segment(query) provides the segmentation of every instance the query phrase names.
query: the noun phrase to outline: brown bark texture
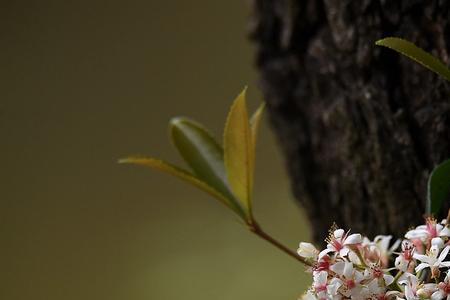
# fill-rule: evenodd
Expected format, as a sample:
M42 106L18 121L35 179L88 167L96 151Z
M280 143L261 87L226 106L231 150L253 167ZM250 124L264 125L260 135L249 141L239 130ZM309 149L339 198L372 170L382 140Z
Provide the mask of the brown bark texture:
M252 7L250 38L256 46L256 65L260 75L260 85L267 103L270 119L284 154L294 195L305 210L313 229L313 239L318 243L322 243L332 223L372 237L377 234L392 234L399 237L410 227L422 222L425 209L427 179L431 170L439 163L450 157L450 85L430 71L391 50L374 46L375 40L389 36L402 37L429 51L447 64L450 46L450 1L420 0L399 1L377 0L253 0Z

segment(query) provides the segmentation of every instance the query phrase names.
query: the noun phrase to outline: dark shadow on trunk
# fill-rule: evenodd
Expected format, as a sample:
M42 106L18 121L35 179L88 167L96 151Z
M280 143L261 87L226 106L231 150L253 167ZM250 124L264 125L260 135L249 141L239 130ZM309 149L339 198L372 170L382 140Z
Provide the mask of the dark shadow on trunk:
M260 82L268 107L271 122L283 151L295 196L305 209L314 230L313 237L316 242L322 243L333 221L342 227L371 236L378 234L393 234L400 237L406 229L421 222L425 207L426 185L428 176L433 167L450 156L450 116L449 85L435 74L388 49L376 47L373 42L387 36L402 37L431 52L447 64L450 39L449 24L450 3L446 1L407 1L279 0L255 0L252 5L250 36L257 48L256 64L260 74Z

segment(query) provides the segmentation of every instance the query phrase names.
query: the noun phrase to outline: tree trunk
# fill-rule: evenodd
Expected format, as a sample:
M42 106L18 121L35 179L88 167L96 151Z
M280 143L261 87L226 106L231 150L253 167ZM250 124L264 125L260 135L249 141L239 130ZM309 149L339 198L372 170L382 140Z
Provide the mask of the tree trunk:
M429 51L447 63L450 37L449 17L450 5L449 1L317 0L256 0L252 3L251 38L257 46L256 64L260 74L260 83L267 104L271 122L283 151L295 196L304 208L312 225L314 241L321 244L333 222L341 227L373 236L377 234L393 234L400 237L410 227L422 222L425 206L427 177L435 165L450 157L450 118L449 85L435 74L390 50L374 46L375 40L389 36L402 37Z

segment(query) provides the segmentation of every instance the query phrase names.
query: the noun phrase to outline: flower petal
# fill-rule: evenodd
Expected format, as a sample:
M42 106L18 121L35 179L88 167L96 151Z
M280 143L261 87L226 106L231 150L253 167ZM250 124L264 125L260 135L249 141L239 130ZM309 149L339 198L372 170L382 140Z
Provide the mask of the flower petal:
M343 272L343 276L346 278L351 278L353 274L353 264L349 262L345 262L345 264Z
M362 239L361 234L352 234L346 238L344 244L345 245L349 245L358 244L362 242Z
M330 268L330 270L341 276L344 274L345 262L341 262L343 261L333 264Z
M316 258L319 252L312 243L301 242L297 251L298 255L305 258Z
M358 283L364 280L365 278L365 276L361 273L363 272L355 271L354 274L354 278L356 283Z
M446 246L442 251L440 254L438 259L441 261L443 261L446 257L450 249L450 246Z
M450 235L450 228L446 226L439 232L439 236L444 237L442 236L446 237L449 237Z
M431 245L437 247L438 249L442 249L444 246L444 242L441 237L436 237L431 240Z
M335 230L333 234L335 239L339 239L342 238L343 234L344 236L345 231L342 229L339 229Z
M336 295L338 290L342 284L342 281L337 278L333 278L330 282L330 283L327 287L327 291L331 296L335 296Z
M420 263L415 269L416 273L417 273L424 269L428 267L430 267L430 265L426 263Z
M326 285L327 281L328 273L325 271L320 271L320 272L315 274L314 279L314 284L319 286L324 285Z
M446 262L441 262L439 265L439 267L450 267L450 261L444 261Z
M385 283L386 286L388 286L394 281L394 277L393 276L388 274L384 274L383 276Z
M437 290L439 291L435 291L431 296L431 300L440 300L444 298L445 296L445 295L442 290Z
M331 252L335 252L333 251L335 250L331 249L328 248L323 250L319 253L318 258L320 260L326 255Z
M343 248L339 251L339 255L342 257L348 256L346 255L351 251L347 248Z
M433 262L429 256L415 253L413 256L413 258L425 263L430 264Z
M309 290L303 295L302 295L300 299L303 300L317 300L317 297Z
M405 234L405 238L408 239L413 240L411 239L425 238L428 236L428 232L425 227L425 229L419 229L420 225L418 228L409 231Z
M389 250L389 252L393 252L394 251L400 246L401 242L400 238L399 240L398 238L394 243Z
M386 251L389 247L390 239L391 241L392 237L391 235L379 235L374 238L374 243L376 243L379 247L381 249L384 251Z

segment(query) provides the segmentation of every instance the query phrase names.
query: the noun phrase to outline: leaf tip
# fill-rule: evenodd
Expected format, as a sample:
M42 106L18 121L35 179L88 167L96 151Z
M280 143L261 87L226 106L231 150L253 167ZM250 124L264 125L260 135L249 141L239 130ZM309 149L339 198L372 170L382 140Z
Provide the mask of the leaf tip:
M395 37L386 37L381 39L380 39L375 42L375 45L380 46L389 47L389 42L393 42L402 40L402 39Z
M229 117L232 111L234 111L237 107L241 107L246 109L247 105L246 99L247 87L246 85L241 92L238 95L233 102L231 106L227 117Z
M130 163L130 158L121 158L117 160L118 165L119 164L123 164Z
M248 88L248 87L246 84L240 94L244 99L245 102L246 95Z
M172 117L169 121L168 132L169 134L169 138L173 144L176 144L175 140L175 136L178 128L179 129L181 127L183 122L184 122L185 118L178 116L174 117Z
M169 121L169 124L173 126L175 126L181 123L182 123L183 119L183 117L177 116L176 117L172 117Z

